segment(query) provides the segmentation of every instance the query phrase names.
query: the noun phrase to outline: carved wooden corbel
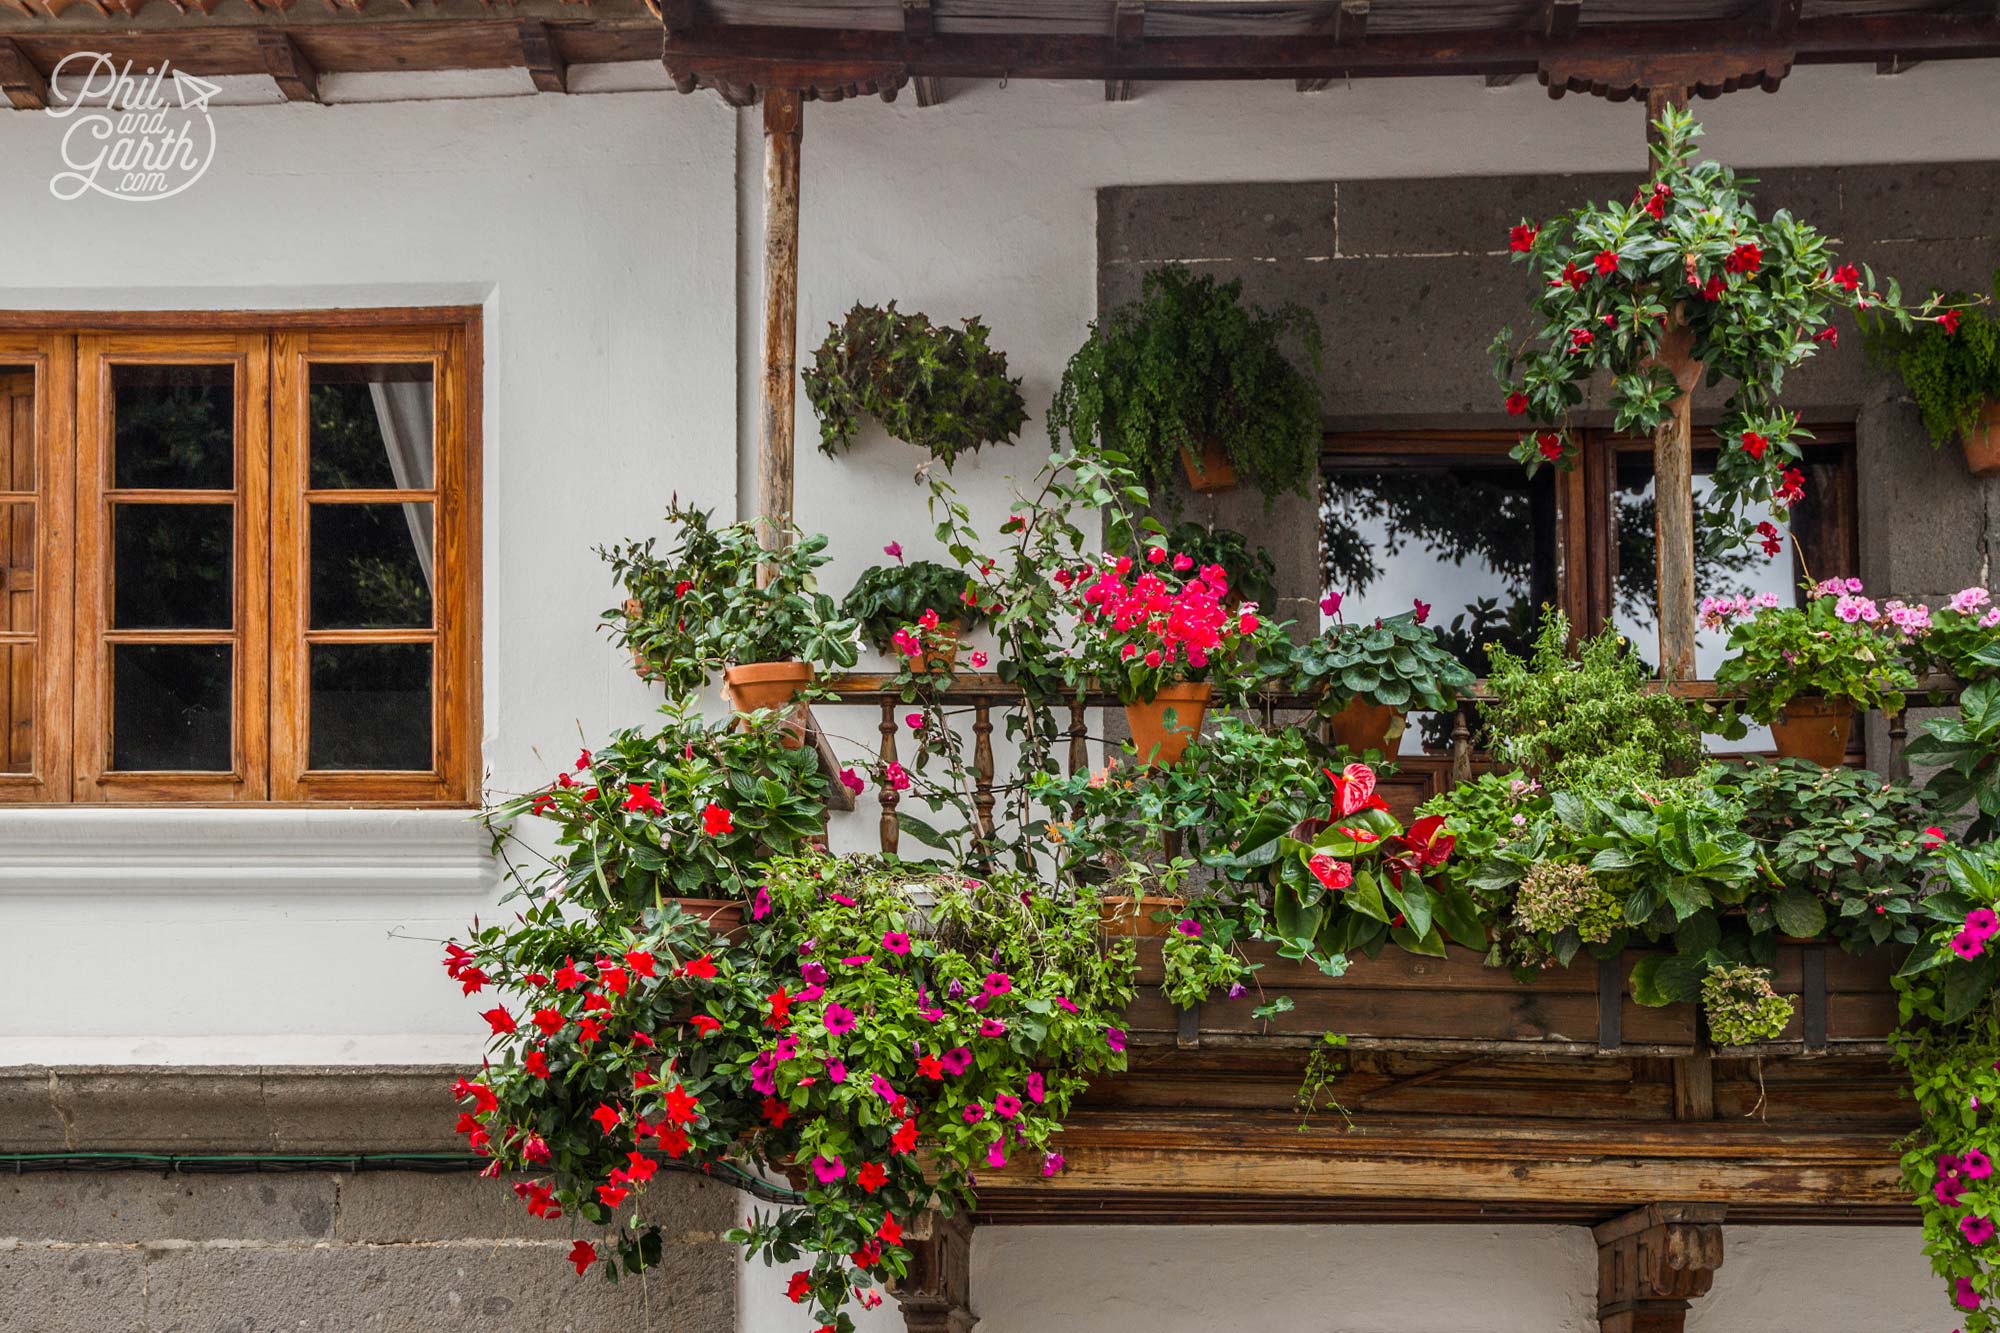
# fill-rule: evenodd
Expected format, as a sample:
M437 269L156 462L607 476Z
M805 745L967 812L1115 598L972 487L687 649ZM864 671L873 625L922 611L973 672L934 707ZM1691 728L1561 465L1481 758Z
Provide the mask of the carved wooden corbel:
M1567 92L1585 92L1616 102L1645 98L1653 89L1685 88L1705 98L1753 86L1775 92L1794 65L1795 50L1775 43L1728 52L1618 56L1574 56L1558 53L1543 56L1537 77L1552 98L1560 98Z
M1592 1228L1599 1249L1599 1333L1682 1333L1691 1300L1707 1294L1724 1256L1721 1224L1725 1209L1719 1204L1654 1204Z
M907 1275L891 1289L900 1304L908 1333L970 1333L977 1321L971 1310L969 1261L972 1227L962 1214L947 1218L933 1212L927 1213L904 1231L904 1244L911 1254Z

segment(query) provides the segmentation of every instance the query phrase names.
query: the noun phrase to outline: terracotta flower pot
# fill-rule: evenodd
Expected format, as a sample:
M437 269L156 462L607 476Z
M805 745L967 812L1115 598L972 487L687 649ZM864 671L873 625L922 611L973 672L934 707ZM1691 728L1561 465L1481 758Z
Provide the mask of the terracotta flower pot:
M1845 756L1854 718L1853 704L1844 700L1831 700L1818 696L1799 696L1790 700L1770 724L1779 757L1804 759L1829 768L1839 766Z
M740 937L744 933L747 903L739 899L676 898L672 900L687 914L703 922L719 933L733 937Z
M1125 705L1127 719L1140 762L1170 767L1178 762L1188 744L1198 735L1212 689L1209 683L1183 683L1163 687L1151 701L1129 703ZM1170 707L1175 715L1173 731L1168 731L1165 714Z
M1182 460L1191 488L1197 493L1215 493L1234 489L1237 484L1236 472L1219 443L1212 440L1204 443L1199 460L1184 446L1181 451Z
M740 712L782 708L793 701L797 692L807 686L811 679L811 665L804 662L785 661L731 666L724 670L724 693L732 708ZM783 739L786 748L797 749L803 745L805 732L805 706L794 708Z
M960 644L961 624L956 620L938 625L930 634L935 638L947 640L949 645L934 651L923 651L910 660L912 670L918 673L926 673L936 667L948 672L954 670Z
M1152 920L1153 912L1164 910L1176 918L1186 906L1186 899L1178 897L1153 897L1107 896L1100 899L1100 921L1103 932L1108 935L1123 937L1163 937L1173 930L1175 923Z
M2000 402L1988 404L1982 413L1979 424L1963 438L1963 448L1968 468L1973 476L1980 477L2000 474Z
M1356 695L1329 719L1332 735L1337 744L1357 754L1375 750L1391 756L1388 737L1401 715L1392 706L1368 703Z
M635 671L642 680L653 680L656 674L641 652L636 647L629 650ZM636 598L627 598L622 605L627 618L637 618L642 610L642 603Z

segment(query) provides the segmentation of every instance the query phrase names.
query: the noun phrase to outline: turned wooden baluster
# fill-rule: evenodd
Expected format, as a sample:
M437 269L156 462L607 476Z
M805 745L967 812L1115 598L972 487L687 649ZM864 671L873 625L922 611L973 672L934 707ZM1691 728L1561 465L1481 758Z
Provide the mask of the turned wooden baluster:
M887 779L888 766L898 760L895 708L897 700L885 697L881 705L881 720L878 727L881 737L879 753L881 771L878 775L878 801L881 809L879 838L881 853L894 856L899 847L900 823L896 810L901 796Z
M1087 765L1087 739L1086 710L1082 695L1071 703L1069 736L1070 740L1068 762L1069 772L1073 776L1083 771Z
M975 705L973 730L974 734L975 804L980 837L984 840L992 837L994 829L993 812L995 801L993 786L995 772L991 736L993 726L990 716L990 704L982 700Z
M1888 739L1887 776L1893 780L1906 780L1910 774L1904 752L1907 735L1907 710L1899 709L1887 712Z
M1472 776L1471 753L1471 735L1465 708L1461 707L1454 711L1452 728L1450 733L1451 779L1454 784L1470 781Z

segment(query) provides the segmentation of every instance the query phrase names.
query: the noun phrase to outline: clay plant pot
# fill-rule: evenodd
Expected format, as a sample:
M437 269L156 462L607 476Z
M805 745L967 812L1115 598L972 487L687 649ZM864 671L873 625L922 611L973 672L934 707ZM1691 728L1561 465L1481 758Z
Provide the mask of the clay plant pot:
M782 708L792 703L797 693L811 682L811 664L803 662L784 661L730 666L724 670L724 693L731 707L740 712ZM798 705L786 725L783 742L787 749L802 748L805 734L805 706Z
M1198 735L1212 689L1209 683L1183 683L1163 687L1151 701L1129 703L1125 705L1127 719L1139 760L1152 765L1171 766L1178 762L1188 744ZM1174 729L1169 732L1165 715L1170 707L1175 714Z
M1390 757L1389 733L1396 728L1401 714L1389 705L1371 704L1356 695L1328 720L1334 741L1351 752L1359 754L1374 750Z
M742 936L745 930L746 903L740 899L677 898L669 900L676 903L682 911L708 925L717 932L733 938Z
M1181 449L1181 457L1192 491L1203 494L1233 490L1237 484L1235 471L1218 441L1211 440L1204 443L1199 459L1186 446Z
M638 648L631 648L630 654L636 674L642 679L651 681L657 675ZM637 618L642 610L642 603L636 598L627 598L622 605L627 618Z
M1963 448L1968 468L1973 476L1982 477L2000 474L2000 402L1988 404L1982 414L1978 425L1963 437Z
M950 622L942 623L930 635L948 641L948 645L937 650L921 652L910 660L911 669L920 674L936 669L941 669L947 672L954 671L960 644L961 624L955 620Z
M1155 921L1152 914L1163 909L1173 918L1178 918L1186 907L1186 899L1178 897L1155 897L1107 896L1100 899L1100 921L1103 932L1108 936L1149 938L1166 936L1174 927L1174 921Z
M1790 699L1770 725L1779 757L1805 759L1828 768L1840 766L1846 753L1854 716L1853 703L1816 696L1801 696Z

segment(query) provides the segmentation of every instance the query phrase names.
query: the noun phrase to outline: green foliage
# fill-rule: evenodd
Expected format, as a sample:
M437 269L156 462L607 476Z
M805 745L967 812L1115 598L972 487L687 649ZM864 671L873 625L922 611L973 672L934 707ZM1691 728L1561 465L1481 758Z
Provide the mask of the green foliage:
M1177 523L1160 542L1167 550L1187 554L1197 566L1220 565L1227 571L1230 600L1256 605L1269 611L1275 609L1277 600L1275 563L1269 552L1261 546L1253 547L1247 537L1231 529L1211 526L1190 520Z
M1766 969L1737 964L1712 968L1701 982L1701 1000L1711 1036L1719 1046L1737 1046L1778 1039L1788 1025L1795 1010L1795 998L1777 994L1772 987L1772 973Z
M1842 618L1837 608L1844 599L1819 595L1810 587L1803 607L1765 607L1734 621L1728 644L1730 657L1716 670L1717 683L1742 688L1745 710L1757 722L1769 722L1794 698L1821 696L1831 700L1848 700L1861 710L1900 709L1917 680L1900 658L1895 631L1886 621Z
M1646 690L1647 669L1623 638L1610 629L1579 644L1573 658L1566 648L1570 627L1564 614L1551 610L1545 616L1531 656L1526 661L1495 645L1488 685L1495 699L1482 709L1494 753L1555 790L1583 793L1613 791L1638 783L1691 773L1704 761L1698 708L1670 694Z
M1531 423L1513 452L1532 472L1548 461L1571 467L1579 455L1569 420L1594 377L1607 376L1616 430L1646 434L1670 418L1680 387L1660 359L1670 329L1685 326L1693 360L1706 368L1708 384L1730 384L1719 427L1720 456L1703 514L1712 551L1740 545L1750 530L1746 508L1776 502L1786 470L1801 460L1796 421L1779 403L1785 374L1815 355L1833 310L1866 303L1904 328L1944 307L1935 296L1915 316L1903 307L1897 283L1839 263L1826 236L1783 209L1761 218L1734 172L1716 162L1694 160L1700 128L1687 112L1669 108L1656 124L1653 176L1629 201L1585 205L1538 227L1526 221L1514 230L1513 258L1531 269L1534 323L1521 343L1505 328L1494 341L1495 375L1511 404ZM1760 456L1743 447L1746 433L1765 437L1769 447Z
M2000 324L1986 310L1962 310L1955 332L1933 319L1914 325L1899 325L1891 319L1863 316L1864 341L1871 361L1898 374L1913 397L1934 447L1965 439L1976 430L1985 407L2000 399ZM1945 299L1956 307L1968 303L1965 293L1952 293ZM1995 288L2000 291L2000 272L1995 273Z
M1910 743L1905 754L1914 763L1940 766L1926 787L1926 795L1939 813L1950 814L1972 807L1974 814L1967 832L1971 839L1989 839L2000 826L2000 679L1985 679L1968 686L1960 696L1958 715L1936 717L1925 723L1925 733Z
M678 536L665 557L656 555L654 538L601 550L635 607L615 607L604 614L616 642L633 650L674 697L701 687L723 666L801 660L825 666L852 667L857 659L854 622L841 618L831 597L818 590L813 571L829 562L826 536L802 533L794 525L746 521L715 527L706 511L682 506L675 500L666 516ZM768 551L761 540L769 531L783 544ZM769 580L760 583L760 567L770 570Z
M555 825L553 857L544 854L541 831L523 849L512 893L575 904L627 921L670 897L742 896L754 885L754 866L766 857L803 851L821 835L827 788L811 749L786 749L781 727L762 719L743 729L670 710L664 725L617 731L546 787L497 804L482 815L499 848L514 845L520 820L533 817ZM730 812L729 832L707 833L703 813L713 805Z
M965 596L971 586L964 572L935 562L922 560L901 564L873 566L862 574L841 604L841 614L857 623L862 639L880 651L889 651L891 638L898 629L914 626L925 610L934 611L942 623L958 622L962 629L971 630L986 620L984 608Z
M1163 976L1161 990L1172 1004L1186 1008L1198 1005L1214 994L1240 995L1252 978L1254 970L1243 958L1238 941L1246 932L1239 916L1214 899L1196 898L1162 940Z
M1293 670L1302 690L1325 686L1323 708L1334 709L1355 698L1400 710L1447 712L1455 708L1460 692L1471 687L1476 677L1441 644L1437 630L1419 622L1412 612L1368 623L1341 621L1294 649Z
M1237 473L1271 497L1288 491L1307 498L1316 475L1324 426L1317 387L1286 355L1287 343L1301 349L1316 372L1320 354L1320 330L1309 312L1293 304L1272 312L1241 303L1241 282L1221 283L1180 266L1169 266L1146 273L1141 300L1116 311L1093 332L1068 363L1047 415L1052 442L1066 434L1074 448L1102 450L1127 462L1156 497L1172 494L1183 448L1199 459L1206 442L1218 443Z
M852 446L863 416L874 416L891 436L921 447L949 468L960 453L974 451L986 443L1011 443L1027 418L1018 378L1008 378L1006 355L988 347L989 328L977 318L967 319L963 330L933 325L924 314L899 314L893 301L885 308L856 305L839 325L833 325L802 377L806 394L821 422L821 451L831 456Z
M1903 649L1912 668L1918 672L1937 671L1967 683L2000 675L2000 614L1993 608L1991 595L1984 588L1972 587L1955 594L1949 605L1931 613L1929 631L1908 640Z

